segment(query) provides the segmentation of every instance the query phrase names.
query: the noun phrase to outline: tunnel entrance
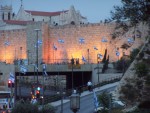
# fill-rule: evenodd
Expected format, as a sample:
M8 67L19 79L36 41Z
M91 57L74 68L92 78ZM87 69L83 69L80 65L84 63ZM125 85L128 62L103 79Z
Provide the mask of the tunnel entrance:
M80 86L86 86L87 83L90 79L91 81L92 73L93 72L73 72L73 87L72 84L72 73L68 73L66 77L67 84L66 85L67 90L68 89L72 89L73 88L71 87L76 88Z
M91 71L87 71L81 72L77 71L75 72L58 72L60 73L56 72L47 72L48 76L47 75L48 80L55 78L55 76L58 76L58 78L63 78L61 77L62 75L64 79L65 78L66 83L64 84L66 85L65 88L68 89L76 88L80 86L86 86L87 83L90 79L91 81L92 73ZM33 72L28 72L25 74L20 74L22 80L24 81L26 77L31 77L36 80L37 79L37 75ZM42 77L41 79L42 75L43 77L42 72L38 72L38 77L41 83ZM20 79L17 77L19 77L19 73L17 71L16 76L16 78ZM30 83L32 79L27 78L30 80ZM73 75L73 79L72 78L72 73ZM72 83L72 79L73 81L73 85ZM52 80L51 82L53 82Z

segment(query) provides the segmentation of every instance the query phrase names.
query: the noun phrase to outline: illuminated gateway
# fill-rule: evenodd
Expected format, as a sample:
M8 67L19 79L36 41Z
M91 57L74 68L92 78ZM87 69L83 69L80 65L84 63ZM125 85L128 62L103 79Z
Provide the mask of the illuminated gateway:
M94 72L94 66L103 59L98 58L99 55L103 57L106 50L107 52L107 58L109 54L109 62L115 62L124 55L129 55L131 50L141 45L142 40L138 38L137 43L131 43L132 47L128 49L121 48L121 44L128 43L127 38L132 36L133 29L124 36L118 37L118 40L113 40L112 35L114 31L115 23L101 23L91 24L87 21L86 17L82 16L79 11L76 11L72 5L69 10L66 10L54 12L49 12L35 11L25 10L22 4L17 14L14 14L13 11L12 6L1 6L0 9L0 59L1 63L0 74L7 76L2 80L5 85L10 71L11 71L17 75L19 71L15 65L21 59L28 68L28 72L32 73L34 71L29 64L37 64L38 62L39 68L39 72L43 70L40 68L40 64L44 62L48 65L47 72L48 70L49 74L57 75L57 71L58 71L57 67L49 67L53 64L61 64L65 66L60 67L60 72L68 72L72 71L67 67L73 57L75 61L79 61L79 64L83 64L86 66L86 64L91 64L86 67L79 67L79 69L73 71L84 71L87 77L83 77L84 79L84 84L90 79L95 82L100 82L97 81L96 72ZM68 75L66 79L67 79L67 88L71 83L71 76ZM73 83L78 85L82 83L78 83ZM82 76L78 76L80 80ZM115 54L118 52L120 54ZM51 74L50 72L55 72ZM82 73L77 73L79 75ZM74 76L77 76L75 73ZM8 64L10 65L3 65Z

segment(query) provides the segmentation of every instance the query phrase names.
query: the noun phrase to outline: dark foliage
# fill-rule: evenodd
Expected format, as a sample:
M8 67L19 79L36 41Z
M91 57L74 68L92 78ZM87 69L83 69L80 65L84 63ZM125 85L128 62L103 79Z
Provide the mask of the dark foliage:
M117 22L122 24L123 23L125 22L123 21L130 21L132 25L135 25L141 21L148 22L150 17L150 5L149 0L122 0L122 4L124 5L120 6L114 6L114 10L115 8L114 13L112 10L111 13L112 16L111 17L112 20L116 20Z
M115 63L115 68L120 71L124 71L128 68L130 64L130 60L121 59L119 60Z
M135 66L135 71L138 76L139 77L143 77L147 75L149 71L147 66L144 62L140 62L136 64L135 64L134 68Z
M143 101L145 102L141 102L138 106L138 108L143 109L149 109L150 111L150 101Z
M131 52L130 57L131 63L133 61L139 52L139 49L135 49Z
M20 101L16 103L14 108L13 108L11 113L55 113L55 111L54 107L50 106L51 105L44 105L43 109L42 106L37 105L39 104L31 104L30 102L26 102Z
M108 68L109 60L109 56L108 54L107 60L104 62L102 70L102 73L106 73L105 72Z
M105 53L103 58L102 61L104 64L106 61L107 53L107 49L105 49Z

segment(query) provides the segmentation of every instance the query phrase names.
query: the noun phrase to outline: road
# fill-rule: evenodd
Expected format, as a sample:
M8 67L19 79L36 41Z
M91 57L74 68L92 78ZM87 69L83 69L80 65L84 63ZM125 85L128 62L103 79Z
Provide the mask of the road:
M80 110L76 113L93 113L94 111L94 106L93 93L92 92L88 95L80 98ZM63 113L73 113L70 109L70 102L63 104ZM112 91L116 88L114 87L113 87L100 91L96 92L97 95L105 91ZM61 106L58 106L57 109L56 113L60 113L61 109Z

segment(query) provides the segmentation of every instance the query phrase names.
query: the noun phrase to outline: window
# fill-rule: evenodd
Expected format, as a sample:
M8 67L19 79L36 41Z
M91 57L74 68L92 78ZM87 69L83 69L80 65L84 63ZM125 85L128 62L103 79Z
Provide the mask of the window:
M11 18L10 11L8 14L8 20L12 19Z
M3 12L2 19L3 21L4 19L4 14Z

